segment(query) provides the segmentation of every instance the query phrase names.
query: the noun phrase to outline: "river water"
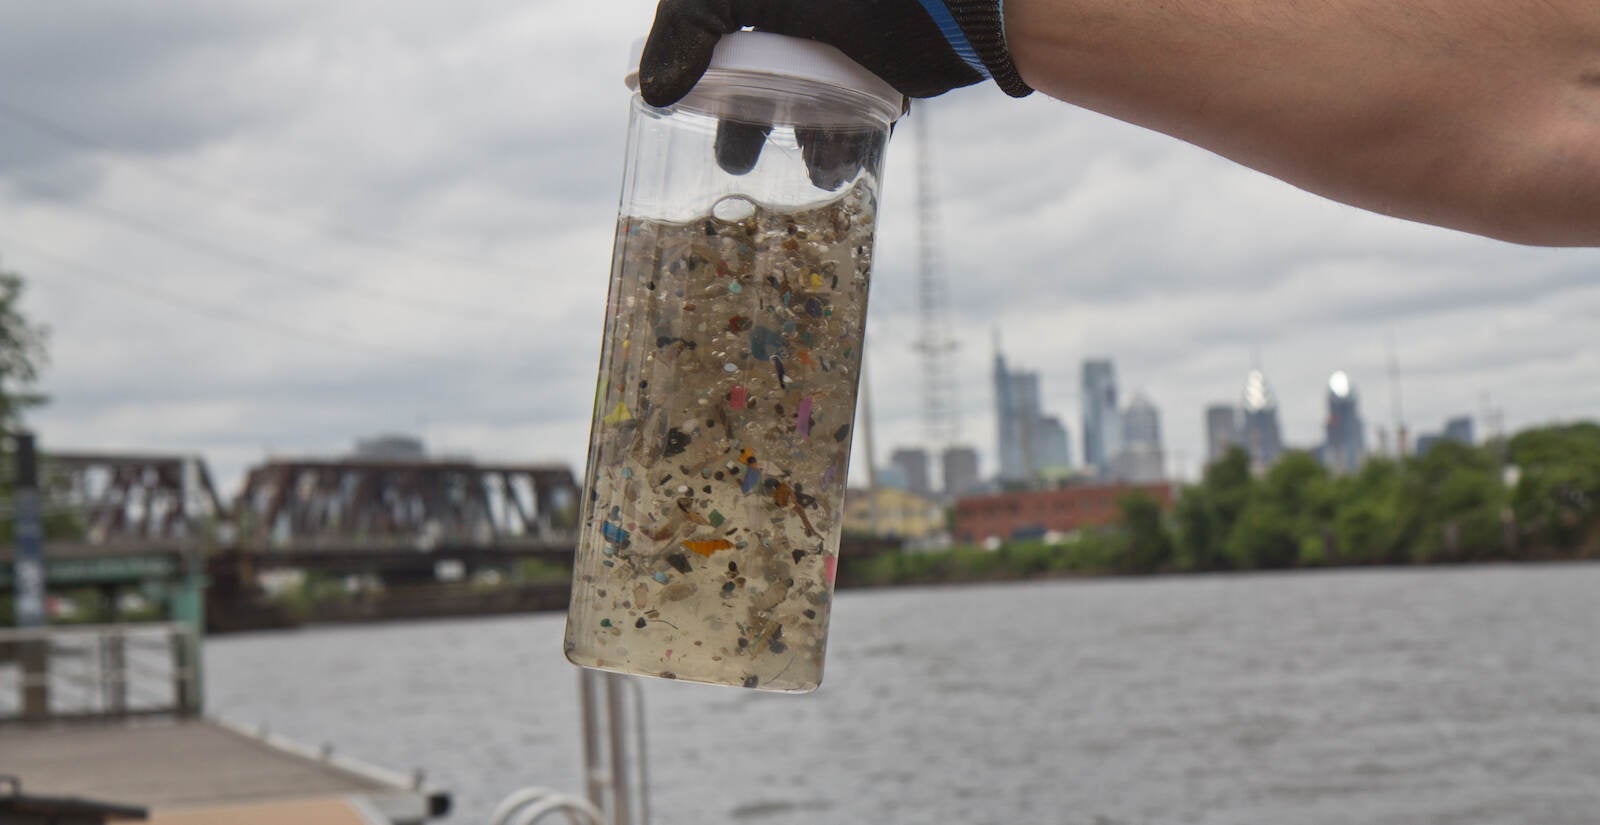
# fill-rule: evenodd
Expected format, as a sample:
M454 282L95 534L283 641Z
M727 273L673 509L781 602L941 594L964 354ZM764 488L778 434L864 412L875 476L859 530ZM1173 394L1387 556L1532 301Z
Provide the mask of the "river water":
M1600 821L1600 564L1317 572L1296 574L1119 579L845 592L837 598L826 678L819 692L798 697L645 679L654 821L660 825L862 823L1272 824L1591 825ZM400 770L420 767L456 797L455 823L483 823L496 801L517 788L536 784L581 794L575 670L561 656L562 616L552 615L333 628L216 639L206 643L207 697L212 712Z

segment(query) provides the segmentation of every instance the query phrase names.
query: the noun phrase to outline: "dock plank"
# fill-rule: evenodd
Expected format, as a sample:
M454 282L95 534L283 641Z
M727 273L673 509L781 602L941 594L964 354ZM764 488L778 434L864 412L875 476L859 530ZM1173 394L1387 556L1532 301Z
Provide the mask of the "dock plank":
M268 801L385 793L394 790L375 781L324 762L290 754L252 738L201 720L153 720L115 724L81 724L0 729L0 772L17 775L28 793L83 797L160 809L186 808Z
M228 806L158 812L149 820L149 825L286 825L376 825L372 819L364 815L359 809L342 799L327 799L266 803L244 806Z

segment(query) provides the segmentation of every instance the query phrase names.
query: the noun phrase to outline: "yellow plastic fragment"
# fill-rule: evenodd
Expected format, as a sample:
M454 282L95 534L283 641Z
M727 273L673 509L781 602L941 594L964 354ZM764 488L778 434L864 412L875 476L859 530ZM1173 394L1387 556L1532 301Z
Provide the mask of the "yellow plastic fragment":
M610 413L602 418L602 422L606 424L618 424L627 421L632 420L634 417L623 402L619 402L615 409Z

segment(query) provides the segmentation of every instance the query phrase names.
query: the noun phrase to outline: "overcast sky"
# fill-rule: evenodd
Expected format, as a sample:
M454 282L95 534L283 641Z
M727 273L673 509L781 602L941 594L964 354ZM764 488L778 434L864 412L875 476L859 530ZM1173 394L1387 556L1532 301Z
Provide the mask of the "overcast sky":
M583 461L622 165L628 93L621 81L631 41L647 31L653 2L621 0L599 16L586 4L537 0L162 3L118 1L0 5L0 266L27 276L26 311L53 331L44 388L54 401L29 417L47 448L202 452L230 489L244 468L271 455L344 453L357 437L393 431L421 434L433 450L499 460ZM1392 337L1401 372L1404 417L1414 431L1438 430L1448 416L1502 410L1506 427L1600 415L1600 250L1533 250L1367 214L1318 198L1179 142L1038 96L1016 102L989 85L945 95L928 107L944 273L952 295L964 437L996 468L990 375L995 330L1012 365L1040 372L1046 407L1069 423L1075 459L1083 455L1076 386L1082 358L1113 357L1125 400L1142 391L1159 406L1173 469L1192 475L1203 450L1202 406L1237 399L1256 353L1278 397L1286 440L1305 447L1320 442L1328 374L1348 370L1372 427L1391 420L1386 344ZM903 129L890 147L867 346L880 459L918 437L912 141Z

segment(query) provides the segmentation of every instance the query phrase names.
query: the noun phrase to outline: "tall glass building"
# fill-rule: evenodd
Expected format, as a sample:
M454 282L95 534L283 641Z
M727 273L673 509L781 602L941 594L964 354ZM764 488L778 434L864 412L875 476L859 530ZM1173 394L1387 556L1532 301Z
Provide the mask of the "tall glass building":
M1143 393L1136 393L1122 416L1122 441L1119 453L1115 460L1115 477L1118 481L1133 483L1152 483L1161 481L1166 477L1165 460L1160 431L1160 414L1158 408Z
M890 459L891 466L895 468L904 480L905 489L918 495L927 496L931 493L928 452L920 448L900 448L892 452Z
M1242 443L1251 458L1252 468L1258 472L1263 472L1275 463L1283 451L1283 447L1276 400L1262 370L1254 369L1247 376L1243 396L1242 410L1243 414Z
M1208 406L1205 412L1205 417L1207 452L1207 464L1214 463L1220 459L1231 449L1242 444L1240 412L1236 405L1219 403Z
M1043 415L1040 401L1039 376L1037 372L1013 371L1008 368L1003 356L996 350L994 370L999 468L999 479L1003 482L1031 482L1040 477L1042 471L1070 466L1070 437L1059 419Z
M1088 359L1083 362L1081 395L1084 448L1084 463L1102 478L1109 477L1113 471L1112 463L1121 446L1120 417L1114 366L1109 359Z
M979 462L977 450L966 446L952 446L945 449L942 456L942 474L944 494L951 497L958 497L975 491L980 487Z
M1359 411L1358 394L1345 371L1336 371L1329 379L1327 400L1328 410L1325 441L1321 454L1324 465L1333 473L1350 474L1358 470L1366 458L1365 427Z

